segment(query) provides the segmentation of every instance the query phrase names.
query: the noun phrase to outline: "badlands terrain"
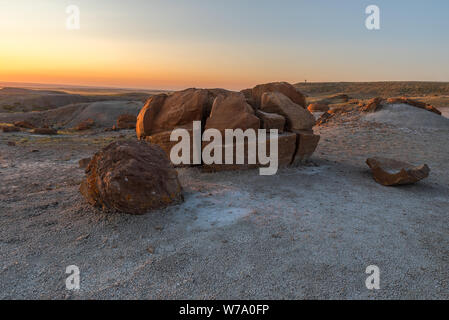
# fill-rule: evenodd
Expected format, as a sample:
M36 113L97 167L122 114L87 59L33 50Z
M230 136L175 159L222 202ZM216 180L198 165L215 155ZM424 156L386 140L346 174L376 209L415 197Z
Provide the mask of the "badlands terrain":
M120 114L137 115L147 98L157 92L76 88L0 88L0 125L8 126L17 121L28 121L39 127L50 126L58 131L58 135L40 135L27 130L0 133L0 299L143 299L449 299L449 84L417 82L375 83L300 83L295 86L307 96L307 103L324 102L336 110L379 96L384 98L404 96L431 104L442 112L443 116L407 105L391 105L373 113L341 112L313 129L322 139L308 164L295 168L281 168L275 176L260 176L258 169L207 173L197 168L178 168L179 179L184 190L184 203L140 216L103 212L90 206L78 191L85 174L77 162L114 141L137 139L135 130L111 130ZM374 155L406 161L418 165L426 163L431 169L430 176L414 185L387 188L374 181L365 160ZM78 265L81 273L81 288L77 292L65 289L66 269L68 265ZM367 290L365 268L376 264L380 269L380 290ZM93 125L82 131L73 128L90 119L95 120Z

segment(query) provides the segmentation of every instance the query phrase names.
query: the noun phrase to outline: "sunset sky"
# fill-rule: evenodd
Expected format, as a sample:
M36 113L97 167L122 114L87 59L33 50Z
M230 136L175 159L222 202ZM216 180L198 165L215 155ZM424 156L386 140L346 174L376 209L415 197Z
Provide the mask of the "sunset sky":
M240 89L264 82L284 80L289 82L310 81L372 81L395 80L449 81L449 0L420 1L402 0L345 1L321 0L308 1L214 0L130 0L126 1L106 0L89 1L41 0L0 0L0 81L106 86L157 89L178 89L188 87L222 87L232 89ZM380 7L381 29L376 32L365 29L365 7L374 3ZM66 7L72 3L80 8L80 30L66 30Z

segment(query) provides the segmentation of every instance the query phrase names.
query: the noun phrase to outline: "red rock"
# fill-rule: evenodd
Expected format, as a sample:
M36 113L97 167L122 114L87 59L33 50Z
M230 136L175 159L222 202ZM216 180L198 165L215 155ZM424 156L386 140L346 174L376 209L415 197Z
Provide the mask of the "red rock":
M222 164L203 164L203 170L208 172L219 171L237 170L257 168L262 166L269 166L267 165L261 165L256 156L256 164L249 164L247 151L248 149L248 142L246 138L245 140L243 148L245 151L244 160L244 164L236 164L236 154L237 146L238 145L234 144L233 149L234 161L233 159L234 164L225 164L225 148L223 145L222 152L223 157L222 160ZM294 156L296 148L296 133L286 132L283 134L278 135L278 167L285 167L290 165ZM270 139L269 134L266 143L266 154L270 154ZM203 142L203 148L210 142Z
M35 126L29 122L27 121L18 121L14 122L14 124L16 127L26 128L27 129L31 129L35 128Z
M410 184L415 183L429 176L430 170L426 164L416 167L408 163L386 158L377 157L375 158L370 158L366 160L367 165L371 168L374 180L380 184L387 186Z
M7 144L9 146L16 146L16 142L12 141L8 141Z
M287 97L281 93L277 92L265 92L262 96L261 110L265 112L272 113L276 113L281 115L286 118L286 131L299 130L308 130L312 128L315 124L315 118L309 111L294 103Z
M325 112L317 119L316 124L318 126L322 125L328 122L329 120L334 114L329 112Z
M293 166L297 166L306 162L312 155L315 151L317 147L320 140L320 136L312 133L314 132L302 132L297 134L297 150L292 163Z
M36 134L51 135L55 135L57 134L57 130L50 128L36 128L32 130L32 133Z
M176 171L171 164L160 147L144 141L121 141L112 143L94 155L86 170L87 177L80 187L80 191L89 203L105 210L116 210L131 214L143 214L151 210L163 208L171 204L176 204L183 201L182 191Z
M275 113L268 113L258 110L257 112L256 110L256 115L260 118L261 122L261 127L264 129L268 130L273 129L277 129L279 133L283 133L285 127L286 121L285 117Z
M127 114L123 114L119 116L117 120L117 126L115 126L119 129L135 129L136 127L137 118L135 115Z
M247 129L253 129L257 131L260 127L260 119L255 114L253 109L246 101L242 94L234 94L226 96L219 95L214 101L210 115L207 119L205 129L214 128L224 132L225 129L241 129L245 131Z
M151 143L160 146L165 153L168 159L170 159L171 148L172 149L177 143L178 145L178 141L170 141L170 136L172 132L172 130L169 131L161 132L147 137L144 139ZM187 130L189 132L190 140L190 163L193 164L193 131L194 130L191 129ZM183 165L178 165L181 166L185 166Z
M398 97L396 98L391 98L387 99L387 103L392 104L407 104L416 107L426 110L430 111L439 115L442 115L441 111L429 104L415 100L404 97Z
M382 104L383 99L379 97L375 98L374 98L368 101L366 105L362 105L360 106L360 110L363 112L374 112L378 111L381 107L381 102Z
M309 105L307 109L311 112L325 112L329 111L329 106L327 104L319 103L313 103Z
M76 125L73 129L78 131L82 131L90 129L95 125L95 121L92 119L87 119L83 121Z
M274 82L270 83L258 85L251 90L252 98L257 106L260 106L262 102L262 95L267 92L276 92L281 93L290 99L294 103L304 108L306 107L306 99L304 95L300 92L292 85L286 82ZM248 95L249 93L248 89L244 90L244 95Z
M2 126L1 128L4 133L13 132L17 132L21 131L19 127L13 126Z

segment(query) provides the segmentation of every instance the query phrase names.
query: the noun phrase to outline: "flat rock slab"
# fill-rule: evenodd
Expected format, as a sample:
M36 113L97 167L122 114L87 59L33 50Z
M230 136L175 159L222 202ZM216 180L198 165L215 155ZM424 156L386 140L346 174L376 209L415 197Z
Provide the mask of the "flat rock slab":
M430 168L426 164L419 166L414 166L408 163L392 159L377 157L373 158L368 158L366 161L367 165L371 168L373 175L375 181L385 186L389 186L411 184L415 183L425 178L427 178L430 172Z

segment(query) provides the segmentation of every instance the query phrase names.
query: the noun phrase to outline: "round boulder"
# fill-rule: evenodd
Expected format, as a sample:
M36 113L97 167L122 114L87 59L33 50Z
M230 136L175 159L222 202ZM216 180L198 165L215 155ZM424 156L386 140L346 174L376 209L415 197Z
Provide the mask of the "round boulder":
M90 204L108 210L114 210L131 214L143 214L151 210L163 208L171 204L176 204L183 201L182 189L179 182L177 172L173 167L163 151L159 146L151 144L145 141L122 141L111 143L94 155L86 170L87 177L81 184L80 191Z

